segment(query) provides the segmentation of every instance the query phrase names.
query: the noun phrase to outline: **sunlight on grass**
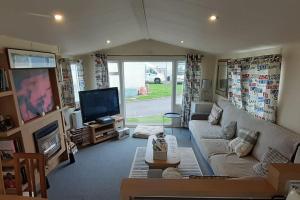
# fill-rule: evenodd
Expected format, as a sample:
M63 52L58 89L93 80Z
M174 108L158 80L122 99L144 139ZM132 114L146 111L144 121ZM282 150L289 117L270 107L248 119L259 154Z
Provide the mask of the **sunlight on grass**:
M143 123L148 124L146 123L152 124L150 123L161 124L162 126L163 122L163 118L162 115L154 115L152 116L139 117L131 118L127 118L127 123ZM169 118L165 118L165 124L169 124L171 123L171 119Z
M147 95L142 95L134 97L135 98L126 99L127 102L131 101L142 100L147 100L158 99L164 97L171 97L172 91L172 84L168 83L170 84L147 84L147 86L148 90L149 90ZM181 84L177 84L176 89L176 93L177 95L181 95L183 90L183 85Z

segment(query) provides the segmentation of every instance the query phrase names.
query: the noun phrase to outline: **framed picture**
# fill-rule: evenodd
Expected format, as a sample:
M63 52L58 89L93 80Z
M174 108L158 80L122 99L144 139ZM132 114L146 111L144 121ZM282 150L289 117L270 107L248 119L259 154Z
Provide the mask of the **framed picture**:
M49 74L49 69L20 69L18 70L13 70L14 83L15 85L17 98L22 119L25 122L47 113L54 110L54 101Z
M218 60L217 73L217 79L216 90L216 94L220 95L226 98L227 98L228 85L227 68L227 60Z
M55 68L56 66L56 59L55 54L52 53L40 52L26 50L12 49L7 49L10 67L12 69L16 69L45 68Z

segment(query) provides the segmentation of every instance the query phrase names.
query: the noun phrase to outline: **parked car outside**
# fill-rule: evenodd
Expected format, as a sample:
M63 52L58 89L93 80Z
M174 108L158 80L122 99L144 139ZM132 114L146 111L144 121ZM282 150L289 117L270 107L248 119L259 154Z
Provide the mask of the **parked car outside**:
M147 68L145 72L146 80L147 83L152 83L159 84L165 81L166 79L164 74L160 73L156 70L153 68Z

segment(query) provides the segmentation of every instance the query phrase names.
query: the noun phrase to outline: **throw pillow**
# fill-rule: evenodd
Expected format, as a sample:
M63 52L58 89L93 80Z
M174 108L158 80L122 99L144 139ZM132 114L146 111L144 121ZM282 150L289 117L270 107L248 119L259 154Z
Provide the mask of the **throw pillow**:
M219 124L218 123L219 121L223 110L218 106L214 103L210 114L208 120L209 123L213 125Z
M236 132L237 122L235 121L231 121L230 123L222 127L222 131L223 137L224 139L229 140L233 138Z
M242 157L246 156L250 153L254 146L258 137L258 132L245 129L244 130L243 128L238 130L238 137L232 140L229 144L230 149L234 152L240 157Z
M288 163L289 161L290 160L285 157L279 152L277 150L270 147L269 147L267 152L265 152L260 162L254 165L253 168L253 169L257 175L261 176L265 176L267 174L269 165L272 163Z

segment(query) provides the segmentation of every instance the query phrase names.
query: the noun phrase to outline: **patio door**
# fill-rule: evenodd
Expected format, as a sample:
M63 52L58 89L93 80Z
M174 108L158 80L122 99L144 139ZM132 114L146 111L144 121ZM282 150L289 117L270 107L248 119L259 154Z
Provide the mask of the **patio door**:
M181 113L181 106L182 98L185 63L184 58L176 60L156 60L152 61L136 60L117 60L109 61L108 64L110 80L110 86L119 88L121 114L125 117L126 126L133 126L141 124L148 125L163 125L163 114L169 112L176 112ZM179 126L180 124L179 119L172 121L169 119L165 119L164 122L166 126L171 125Z
M131 125L143 124L150 125L162 125L163 121L162 115L167 112L172 112L172 67L173 69L172 62L163 61L165 62L138 62L124 62L123 65L125 97L125 112L126 124ZM165 120L165 123L170 124L170 120Z

